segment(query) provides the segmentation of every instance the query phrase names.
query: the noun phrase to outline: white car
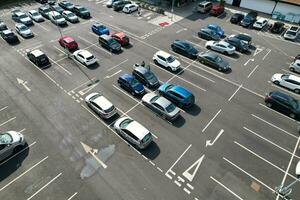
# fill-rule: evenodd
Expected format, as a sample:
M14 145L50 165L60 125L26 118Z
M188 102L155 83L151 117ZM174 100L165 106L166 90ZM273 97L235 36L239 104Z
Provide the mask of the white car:
M19 152L24 146L25 146L26 142L23 135L21 133L14 131L8 131L6 132L1 132L0 135L0 161L1 161L15 153Z
M140 149L145 149L152 141L152 135L149 130L142 125L136 121L128 117L122 117L117 120L114 124L114 128L118 134L119 134L125 139L136 146Z
M284 74L277 73L272 76L271 80L274 84L282 86L295 92L295 93L300 93L300 77L294 75Z
M120 1L118 0L109 0L106 2L106 6L109 8L111 8L115 2Z
M97 113L102 118L107 119L113 116L117 113L116 110L116 109L112 103L102 95L98 93L92 93L87 96L86 95L85 101L89 107Z
M224 41L208 41L207 43L206 41L206 45L205 43L206 48L210 49L226 54L231 55L235 53L235 47Z
M253 25L253 26L255 29L259 29L259 30L265 27L268 23L268 21L266 19L262 18L258 19Z
M15 25L16 32L20 35L25 38L33 37L34 35L30 29L26 26L26 25L19 23Z
M89 52L90 51L84 50L78 50L73 53L73 54L76 60L77 60L81 63L87 66L89 66L97 62L97 61L96 57Z
M295 60L293 63L291 63L289 67L290 71L296 72L300 73L300 59Z
M61 25L59 26L67 25L67 21L65 19L61 14L56 11L51 11L53 12L49 12L49 18L53 24L54 23L56 25Z
M175 57L166 52L162 51L159 51L155 53L153 57L153 60L156 65L160 65L173 72L179 70L181 65L179 61L175 59Z
M133 3L129 4L128 4L124 6L122 11L125 13L129 14L130 13L134 12L138 10L138 5Z
M62 12L62 16L68 21L72 23L76 23L79 22L79 19L73 12L66 10Z
M28 10L28 16L33 20L36 22L43 22L44 20L44 19L40 13L38 11L34 10L30 10L29 12Z
M297 38L300 31L300 28L295 26L293 26L289 28L285 33L283 37L288 40L295 40Z

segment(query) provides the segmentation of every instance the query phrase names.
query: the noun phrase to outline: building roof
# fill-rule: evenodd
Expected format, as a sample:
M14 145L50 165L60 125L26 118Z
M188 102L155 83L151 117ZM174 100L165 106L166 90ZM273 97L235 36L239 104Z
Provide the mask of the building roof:
M279 1L293 4L300 5L300 0L281 0Z

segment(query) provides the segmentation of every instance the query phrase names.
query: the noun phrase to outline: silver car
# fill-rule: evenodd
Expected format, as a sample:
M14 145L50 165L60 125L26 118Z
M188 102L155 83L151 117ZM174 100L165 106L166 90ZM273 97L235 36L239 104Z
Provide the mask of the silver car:
M210 49L226 54L231 55L235 53L235 47L224 41L208 41L207 43L206 41L206 45L205 43L206 48Z
M20 23L15 25L16 32L20 35L25 38L33 37L34 35L32 32L26 25Z
M18 151L25 146L26 142L23 135L21 133L14 131L6 131L8 132L4 132L0 133L0 161L3 160L13 154L18 152Z
M72 12L67 10L66 10L62 12L62 16L68 21L72 23L76 23L80 21L79 20L77 16Z
M295 62L291 63L289 67L290 71L296 72L300 73L300 60L295 60Z
M143 96L142 101L143 103L153 111L164 118L171 121L176 119L180 114L180 109L167 99L163 97L158 95L153 92L154 93L148 93Z
M107 119L113 116L117 113L116 110L116 109L113 104L102 95L98 93L90 93L85 99L86 102L88 106L98 114L99 114L101 118Z
M132 144L136 146L140 149L145 149L152 141L152 135L148 129L147 129L142 125L136 121L128 117L122 117L117 120L114 124L114 128L121 136Z
M43 22L44 20L44 19L40 13L38 11L34 10L30 10L29 12L28 10L28 16L33 20L36 22Z

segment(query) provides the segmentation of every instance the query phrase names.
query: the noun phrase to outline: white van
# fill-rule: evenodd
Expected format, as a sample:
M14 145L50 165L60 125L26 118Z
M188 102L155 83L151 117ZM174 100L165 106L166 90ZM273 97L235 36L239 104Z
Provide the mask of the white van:
M200 2L198 5L198 9L197 7L198 11L198 12L202 13L206 13L210 11L213 5L211 2L203 1L204 2Z

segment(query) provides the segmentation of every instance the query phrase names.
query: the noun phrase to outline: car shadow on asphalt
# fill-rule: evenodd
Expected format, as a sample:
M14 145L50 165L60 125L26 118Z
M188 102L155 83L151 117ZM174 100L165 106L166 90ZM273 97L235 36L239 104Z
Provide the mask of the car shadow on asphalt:
M139 152L150 160L154 160L160 153L160 149L158 145L153 141L152 141L150 145L149 143L149 146L145 149L138 150Z
M130 42L128 45L122 46L122 48L127 49L129 49L133 47L133 46Z
M193 116L196 116L200 114L201 110L201 108L196 104L193 105L193 106L185 110L185 112Z
M87 68L93 70L97 69L100 65L98 62L95 63L89 66L87 66Z
M29 153L29 148L27 142L24 147L17 152L17 153L10 156L4 160L0 162L0 182L7 178L8 177L16 171L22 164L22 163L28 155Z
M186 17L186 19L193 21L195 21L200 20L198 19L204 20L209 17L212 17L208 14L202 14L198 12L194 12L194 13Z
M176 127L176 128L180 128L181 127L185 124L186 121L180 114L177 119L172 122L172 125Z

